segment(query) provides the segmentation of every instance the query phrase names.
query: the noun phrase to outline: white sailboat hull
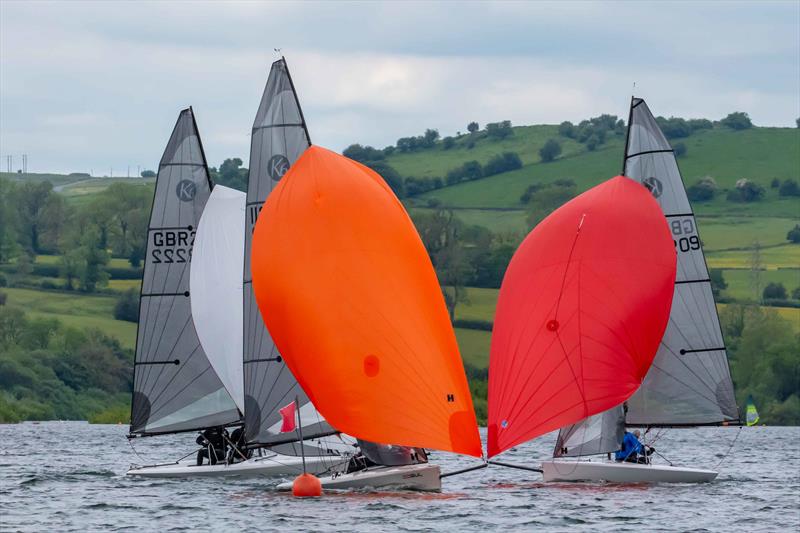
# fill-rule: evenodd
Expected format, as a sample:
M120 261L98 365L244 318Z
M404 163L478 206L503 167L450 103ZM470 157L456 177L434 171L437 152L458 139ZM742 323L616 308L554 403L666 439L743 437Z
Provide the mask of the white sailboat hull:
M558 481L603 481L621 483L692 483L712 482L717 476L718 472L708 470L684 467L649 464L639 464L622 462L577 460L562 460L554 459L542 462L543 477L545 482Z
M237 463L229 464L219 463L215 465L206 464L198 466L193 462L188 461L168 464L133 467L128 471L127 475L153 478L214 477L230 476L247 477L275 477L297 475L303 471L302 457L276 455L264 457L256 457ZM348 461L349 457L323 456L307 456L306 461L306 471L316 474L323 474L333 467L338 467Z
M425 463L419 464L390 467L384 466L374 467L351 473L320 477L323 490L342 490L372 488L385 489L389 488L396 489L427 491L441 491L440 466ZM287 491L292 490L292 481L279 484L277 489Z

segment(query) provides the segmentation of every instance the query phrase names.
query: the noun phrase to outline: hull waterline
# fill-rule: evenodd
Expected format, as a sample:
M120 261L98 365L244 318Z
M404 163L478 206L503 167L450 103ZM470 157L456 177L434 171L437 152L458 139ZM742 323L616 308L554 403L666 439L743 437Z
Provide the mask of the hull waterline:
M602 481L620 483L700 483L713 481L719 473L709 470L685 467L605 461L594 461L556 460L542 461L543 478L545 482L558 481Z

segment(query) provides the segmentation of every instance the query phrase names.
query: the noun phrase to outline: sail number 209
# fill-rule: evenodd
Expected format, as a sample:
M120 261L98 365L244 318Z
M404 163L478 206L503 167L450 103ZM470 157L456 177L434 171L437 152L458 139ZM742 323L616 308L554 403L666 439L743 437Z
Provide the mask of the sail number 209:
M195 235L195 230L160 230L152 232L151 255L152 263L185 263L191 261L191 256Z
M700 240L696 234L694 222L691 218L674 220L669 223L673 234L673 238L676 249L681 252L687 252L691 250L699 250L701 246Z

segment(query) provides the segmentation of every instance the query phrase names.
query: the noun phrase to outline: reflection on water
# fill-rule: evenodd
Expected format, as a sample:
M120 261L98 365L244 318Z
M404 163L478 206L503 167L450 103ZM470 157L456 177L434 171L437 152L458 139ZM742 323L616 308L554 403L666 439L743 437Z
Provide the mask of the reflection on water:
M125 427L56 422L0 426L0 530L73 531L131 529L167 531L177 529L372 531L420 530L469 531L508 529L651 531L656 530L797 530L800 525L800 428L744 428L731 453L724 459L717 482L699 485L636 485L597 483L543 483L540 474L494 466L443 479L443 493L419 493L396 491L360 491L326 494L320 499L299 499L273 489L280 480L192 479L132 479L123 475L131 463L174 460L192 450L193 434L135 440L136 455L125 440ZM736 434L736 428L701 428L693 430L671 430L661 437L658 450L676 464L713 468L725 454ZM550 435L502 454L502 460L533 466L551 453L555 436ZM479 464L478 460L433 452L431 459L448 472Z

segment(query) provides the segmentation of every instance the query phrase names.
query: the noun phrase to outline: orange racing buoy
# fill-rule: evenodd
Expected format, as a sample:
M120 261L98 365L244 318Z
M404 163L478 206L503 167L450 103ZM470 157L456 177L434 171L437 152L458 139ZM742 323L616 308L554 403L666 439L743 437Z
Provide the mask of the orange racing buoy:
M319 497L322 493L321 481L315 475L308 473L303 473L295 478L292 487L292 492L295 497Z

